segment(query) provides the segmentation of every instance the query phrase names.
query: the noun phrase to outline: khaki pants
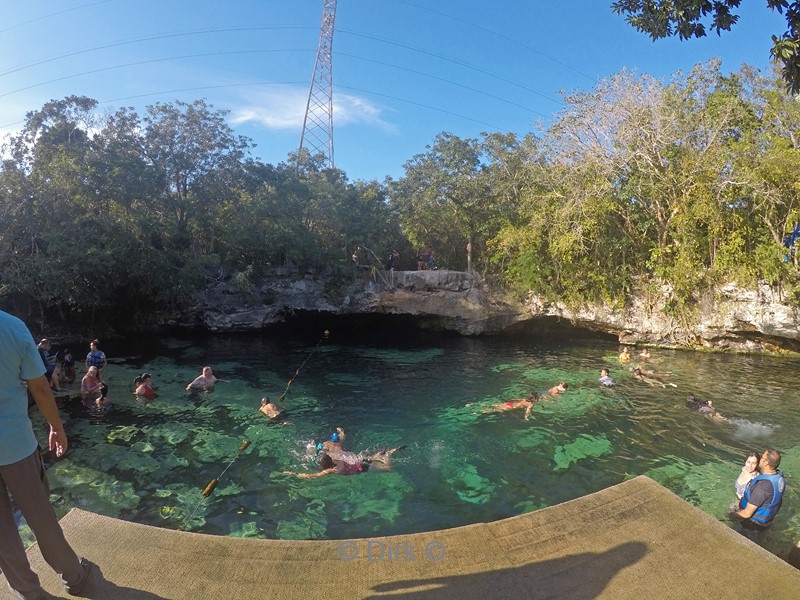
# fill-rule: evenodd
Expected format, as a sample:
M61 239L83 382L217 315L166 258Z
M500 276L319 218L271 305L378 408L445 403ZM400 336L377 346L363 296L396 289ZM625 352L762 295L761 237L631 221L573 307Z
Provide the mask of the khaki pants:
M38 447L32 455L16 463L0 466L0 566L10 586L24 597L34 597L42 591L38 576L31 569L14 518L9 494L13 496L15 502L35 536L44 560L60 575L64 584L78 582L84 573L78 557L66 540L49 500L49 490Z

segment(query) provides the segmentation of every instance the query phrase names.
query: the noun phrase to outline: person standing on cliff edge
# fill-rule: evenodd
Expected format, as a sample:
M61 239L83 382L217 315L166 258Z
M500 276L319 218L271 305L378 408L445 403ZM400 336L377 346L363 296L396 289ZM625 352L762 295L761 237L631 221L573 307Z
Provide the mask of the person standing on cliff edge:
M49 490L38 444L28 413L28 399L24 383L49 426L49 449L61 457L67 450L68 440L49 384L44 374L45 370L30 332L21 320L0 310L0 567L14 596L24 600L38 600L52 597L43 590L38 577L31 569L13 514L11 496L33 532L45 560L61 578L62 583L69 594L80 595L86 587L94 565L85 559L79 558L66 540L49 500Z

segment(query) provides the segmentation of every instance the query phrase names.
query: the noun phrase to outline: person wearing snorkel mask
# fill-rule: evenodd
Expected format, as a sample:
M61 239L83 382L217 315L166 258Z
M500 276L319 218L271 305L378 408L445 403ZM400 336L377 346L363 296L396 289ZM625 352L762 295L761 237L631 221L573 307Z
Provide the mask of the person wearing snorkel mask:
M332 458L335 460L341 457L345 452L342 445L346 437L344 430L340 427L337 427L336 432L331 435L329 440L322 443L322 450Z
M334 459L322 449L323 444L317 444L318 453L314 461L323 469L315 473L298 473L284 470L283 474L294 475L300 478L311 479L333 474L340 475L353 475L372 470L386 471L391 469L391 457L395 452L404 448L406 446L390 449L386 448L367 458L363 457L352 452L343 451L339 459Z

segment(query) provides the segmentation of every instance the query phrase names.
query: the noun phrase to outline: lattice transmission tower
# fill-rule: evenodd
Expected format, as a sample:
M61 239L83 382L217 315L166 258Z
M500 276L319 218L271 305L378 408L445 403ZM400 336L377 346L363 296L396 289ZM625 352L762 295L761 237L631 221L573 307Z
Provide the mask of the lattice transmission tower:
M309 91L299 149L305 148L311 155L324 154L330 168L334 168L333 127L332 64L332 47L336 6L338 0L324 0L319 42L314 69Z

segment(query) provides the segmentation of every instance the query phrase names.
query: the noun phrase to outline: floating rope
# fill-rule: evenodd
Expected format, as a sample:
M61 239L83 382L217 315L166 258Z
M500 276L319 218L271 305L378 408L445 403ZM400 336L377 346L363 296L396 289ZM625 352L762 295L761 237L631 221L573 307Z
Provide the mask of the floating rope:
M240 446L236 454L217 478L212 479L205 488L202 493L202 497L195 507L190 516L186 520L184 524L184 531L197 512L203 501L211 495L217 486L220 480L242 452L248 448L251 443L251 440L244 440Z
M300 366L296 371L294 375L288 382L286 388L277 400L281 402L284 401L286 395L289 389L293 382L298 376L308 361L313 355L316 351L322 342L327 339L330 335L329 330L325 330L322 336L315 346L308 355Z

